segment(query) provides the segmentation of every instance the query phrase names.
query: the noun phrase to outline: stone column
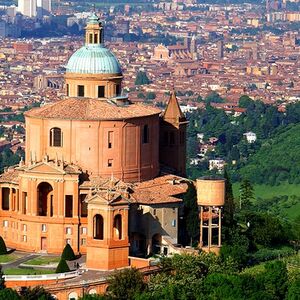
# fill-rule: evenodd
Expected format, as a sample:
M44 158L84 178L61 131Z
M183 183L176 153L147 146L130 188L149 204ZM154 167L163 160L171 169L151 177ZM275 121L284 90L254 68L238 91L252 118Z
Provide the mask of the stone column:
M30 191L31 195L30 199L31 199L30 203L28 203L28 210L30 211L31 215L35 216L38 215L38 206L37 201L38 203L37 190L37 183L36 179L32 179L30 183Z
M58 205L58 216L60 217L64 217L65 213L64 215L64 201L65 203L64 194L64 183L61 181L59 181L58 184L58 197L57 201Z
M18 189L16 189L16 202L15 211L19 212L20 203L19 202L20 197L19 196L20 190Z
M53 193L53 217L57 217L59 214L59 208L58 191L58 182L56 181L54 182Z

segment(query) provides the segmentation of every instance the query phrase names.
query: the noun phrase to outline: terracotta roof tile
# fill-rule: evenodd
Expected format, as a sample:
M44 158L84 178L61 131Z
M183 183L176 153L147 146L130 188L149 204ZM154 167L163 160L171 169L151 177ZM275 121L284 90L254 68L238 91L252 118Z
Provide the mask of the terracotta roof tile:
M134 192L132 196L133 200L138 203L145 204L150 204L171 203L182 202L182 194L186 192L188 187L187 179L173 175L164 175L148 181L137 183L134 187Z
M67 98L67 99L48 105L38 108L33 109L25 113L25 116L40 118L47 118L81 120L106 120L129 119L138 117L156 115L161 112L157 107L149 106L139 103L130 104L122 106L115 104L110 101L86 98Z
M9 168L8 171L7 171L0 175L0 183L18 183L19 175L20 171L17 170L12 168Z

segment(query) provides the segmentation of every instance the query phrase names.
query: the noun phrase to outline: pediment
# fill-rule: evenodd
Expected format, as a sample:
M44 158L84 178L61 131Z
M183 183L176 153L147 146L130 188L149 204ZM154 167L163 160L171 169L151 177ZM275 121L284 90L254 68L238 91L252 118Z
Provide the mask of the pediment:
M125 198L120 194L115 194L113 195L105 193L98 193L88 198L84 201L90 205L104 205L108 206L121 205L127 205L129 204L129 200Z
M26 171L28 172L41 173L52 174L56 174L60 175L65 174L65 171L56 166L52 165L49 164L44 162L39 162L41 163L38 163L29 167Z

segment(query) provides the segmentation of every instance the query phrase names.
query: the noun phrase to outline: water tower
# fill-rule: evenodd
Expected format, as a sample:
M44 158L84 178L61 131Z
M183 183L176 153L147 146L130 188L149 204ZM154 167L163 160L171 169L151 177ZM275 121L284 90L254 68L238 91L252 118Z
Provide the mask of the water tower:
M201 178L197 180L197 202L200 209L200 240L199 245L202 250L210 252L214 252L218 253L221 246L221 230L222 226L221 222L222 216L222 206L224 205L225 197L225 179L215 178Z

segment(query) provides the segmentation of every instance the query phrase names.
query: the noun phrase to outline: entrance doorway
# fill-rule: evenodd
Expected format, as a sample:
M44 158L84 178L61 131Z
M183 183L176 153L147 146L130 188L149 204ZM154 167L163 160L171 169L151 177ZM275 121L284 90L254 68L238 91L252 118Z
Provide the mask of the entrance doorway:
M47 238L46 237L42 237L41 240L41 250L43 251L47 251Z

